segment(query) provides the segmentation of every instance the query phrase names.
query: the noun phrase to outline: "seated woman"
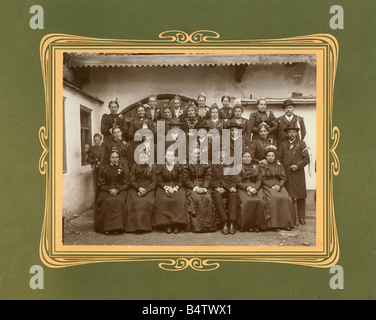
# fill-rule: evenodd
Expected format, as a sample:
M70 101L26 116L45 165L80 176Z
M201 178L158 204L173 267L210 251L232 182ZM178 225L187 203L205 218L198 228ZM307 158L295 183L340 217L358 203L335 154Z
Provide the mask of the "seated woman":
M273 148L266 148L266 164L261 164L260 166L262 174L262 187L264 191L266 206L266 227L271 228L283 228L287 230L291 230L291 228L295 226L295 221L296 219L292 201L284 185L286 181L286 175L283 167L276 159L277 151Z
M99 233L111 234L124 232L124 225L126 217L126 209L127 192L130 180L128 166L119 162L119 151L113 151L111 153L109 162L100 166L98 178L98 196L96 202L94 217L94 221L95 231Z
M103 151L102 155L101 164L109 163L110 153L111 155L112 150L118 150L120 158L120 162L125 164L129 167L132 162L133 164L133 159L132 148L129 142L125 141L122 136L122 132L120 127L115 126L112 130L112 136L104 143L103 147Z
M185 209L185 199L186 193L182 181L182 167L176 163L175 153L172 151L166 151L166 163L164 164L157 165L157 186L154 217L156 226L164 227L167 233L169 234L173 231L176 235L187 223Z
M258 126L257 131L258 135L255 139L251 141L250 146L250 150L252 158L255 163L266 162L265 157L265 149L269 146L273 145L274 146L276 142L275 139L269 137L270 129L270 128L266 123L262 123Z
M215 232L217 229L216 219L210 194L208 191L211 179L211 168L209 164L200 164L200 149L196 148L192 150L191 161L198 163L196 164L187 164L183 171L183 182L187 188L186 199L187 221L188 219L187 231L191 231L196 233L205 232Z
M139 157L139 163L134 163L131 171L130 188L128 193L127 206L128 212L125 227L125 232L148 232L152 231L153 223L154 225L153 219L155 200L155 190L157 185L156 178L156 165L152 164L148 164L149 157L146 152L140 152Z
M262 227L265 226L264 209L262 198L263 193L261 189L261 172L258 165L252 161L251 153L247 149L243 152L242 165L242 170L239 176L237 185L238 189L239 211L237 222L238 229L241 231L259 232Z

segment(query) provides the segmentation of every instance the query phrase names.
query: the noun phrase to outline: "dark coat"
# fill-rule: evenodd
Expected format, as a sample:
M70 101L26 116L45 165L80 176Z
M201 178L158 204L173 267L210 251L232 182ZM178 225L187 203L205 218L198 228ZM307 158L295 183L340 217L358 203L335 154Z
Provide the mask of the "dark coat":
M231 187L237 188L238 176L234 175L224 175L224 171L225 165L218 164L216 165L212 165L211 167L212 173L212 177L210 185L211 188L215 189L219 188L223 188L228 192Z
M306 129L305 125L304 120L303 118L294 114L291 122L288 121L284 115L276 119L278 126L276 135L277 137L277 142L278 148L283 141L286 140L286 134L284 131L284 129L291 125L295 127L299 127L300 129L298 136L300 140L304 140L304 139L306 135Z
M155 133L155 129L154 122L146 117L141 120L140 118L136 118L131 121L129 125L129 134L128 132L129 137L132 137L132 142L134 139L134 135L137 130L142 129L144 123L146 123L148 129L150 129L153 133L154 134Z
M289 140L283 141L280 146L279 153L279 161L283 164L287 177L287 181L285 186L289 194L293 198L297 198L301 199L307 197L305 173L304 168L310 161L309 154L305 142L297 139L295 139L291 144ZM298 169L296 171L292 171L290 167L293 165L297 165Z
M154 122L158 120L162 119L162 111L160 107L155 107L154 110L154 114L152 114L152 108L150 107L151 108L146 108L146 118L153 120Z
M240 124L238 124L235 118L232 118L229 122L228 120L227 126L233 125L234 124L239 125L243 128L242 129L243 142L250 140L251 130L251 128L250 121L242 117L241 120Z

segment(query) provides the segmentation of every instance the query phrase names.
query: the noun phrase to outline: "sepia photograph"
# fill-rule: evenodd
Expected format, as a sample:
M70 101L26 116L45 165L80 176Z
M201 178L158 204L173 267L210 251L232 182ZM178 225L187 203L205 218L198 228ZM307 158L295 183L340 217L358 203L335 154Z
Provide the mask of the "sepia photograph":
M277 246L316 246L316 55L301 54L174 54L93 53L64 53L63 80L63 111L64 115L63 136L63 245L110 245ZM233 174L226 174L223 168L238 165ZM136 137L143 129L151 133L148 137ZM183 149L170 147L179 140L183 143ZM194 130L206 134L191 137ZM218 135L212 136L210 130L215 130ZM219 142L219 148L212 147L215 142Z

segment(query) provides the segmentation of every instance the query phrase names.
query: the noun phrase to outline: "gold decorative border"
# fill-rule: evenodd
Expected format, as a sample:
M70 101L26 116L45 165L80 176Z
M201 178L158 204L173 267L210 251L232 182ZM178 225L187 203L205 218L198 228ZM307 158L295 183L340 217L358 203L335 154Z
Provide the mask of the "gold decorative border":
M339 143L340 133L338 127L332 125L334 83L338 59L338 43L331 34L319 34L280 39L246 40L219 40L220 36L217 32L209 30L199 30L190 34L179 30L171 30L160 33L157 40L124 40L91 38L61 34L46 35L41 41L40 54L44 85L46 109L46 125L41 127L38 133L43 152L39 161L39 172L46 177L45 209L40 244L40 258L47 267L56 268L103 262L158 262L158 267L167 271L181 271L189 268L196 271L211 271L218 270L222 262L262 262L285 263L305 266L326 268L336 264L339 258L339 244L334 212L333 177L340 173L340 164L336 149ZM57 208L59 196L59 172L57 155L59 151L58 130L60 101L63 97L59 93L59 63L62 69L62 52L154 52L198 52L202 53L228 50L232 53L250 51L264 53L294 52L303 51L307 53L318 52L323 56L323 74L319 76L323 86L321 102L323 110L322 165L318 160L318 172L322 172L323 184L323 193L322 221L323 232L322 243L314 248L279 248L229 247L223 248L175 247L171 248L157 247L149 248L138 247L127 251L121 245L117 248L102 246L62 246L61 237L57 231L61 227L62 213Z

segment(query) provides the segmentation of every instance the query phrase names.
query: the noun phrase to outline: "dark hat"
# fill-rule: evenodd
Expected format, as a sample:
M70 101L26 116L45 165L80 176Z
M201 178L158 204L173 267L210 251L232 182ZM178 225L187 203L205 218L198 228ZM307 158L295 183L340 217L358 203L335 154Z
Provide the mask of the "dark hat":
M285 128L282 130L287 133L289 130L294 130L298 132L300 129L297 127L291 124L290 124Z
M178 119L180 118L171 118L169 122L168 123L169 126L180 126L184 124Z
M289 100L285 100L282 106L282 108L284 108L290 105L294 106L295 108L295 104L291 101L293 100L287 99Z
M242 126L241 126L235 122L230 122L228 126L225 127L225 129L242 129Z
M194 128L197 129L209 129L208 124L207 126L206 122L202 121L201 121L197 122L197 123Z

